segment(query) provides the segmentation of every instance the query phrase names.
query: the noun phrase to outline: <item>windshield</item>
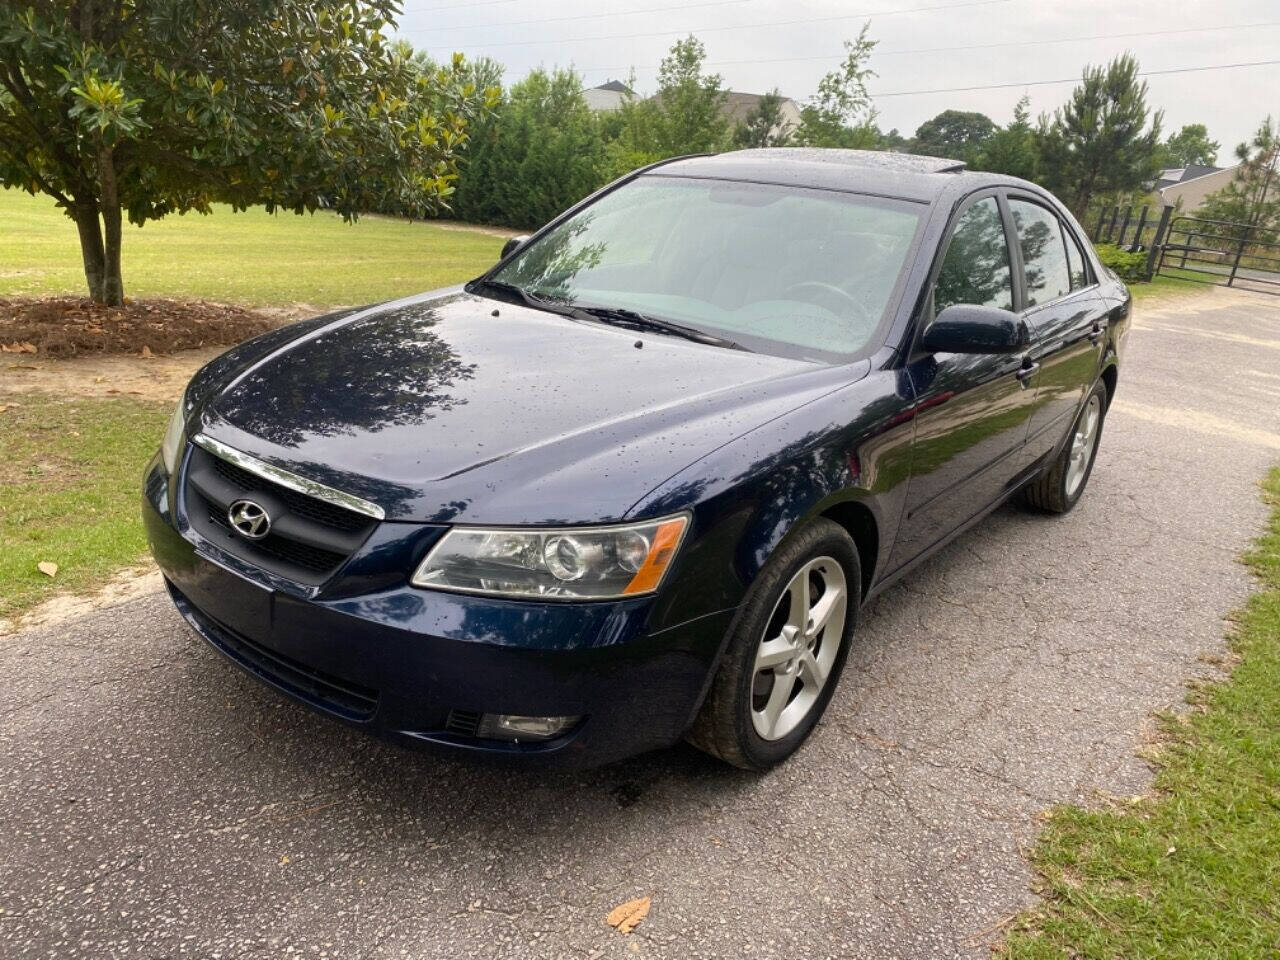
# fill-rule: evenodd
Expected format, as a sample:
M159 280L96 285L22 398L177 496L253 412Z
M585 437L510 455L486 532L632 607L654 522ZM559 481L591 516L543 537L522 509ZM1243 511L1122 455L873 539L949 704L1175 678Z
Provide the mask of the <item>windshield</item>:
M844 361L868 346L880 325L903 271L925 207L914 203L819 190L748 183L651 176L642 177L607 194L524 249L490 279L518 287L533 297L577 306L621 309L682 324L760 352L824 361Z

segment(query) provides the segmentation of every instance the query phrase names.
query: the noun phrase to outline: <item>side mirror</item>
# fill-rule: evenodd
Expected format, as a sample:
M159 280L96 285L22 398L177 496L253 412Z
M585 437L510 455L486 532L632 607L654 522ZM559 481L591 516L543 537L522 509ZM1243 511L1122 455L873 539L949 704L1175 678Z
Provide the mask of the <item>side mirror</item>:
M1026 345L1030 340L1025 322L1015 314L1003 309L984 306L959 304L947 307L939 313L927 330L922 341L922 348L930 352L973 354L995 354L1013 352Z
M504 245L501 252L500 259L504 260L509 256L521 248L530 239L529 235L517 235L508 239Z

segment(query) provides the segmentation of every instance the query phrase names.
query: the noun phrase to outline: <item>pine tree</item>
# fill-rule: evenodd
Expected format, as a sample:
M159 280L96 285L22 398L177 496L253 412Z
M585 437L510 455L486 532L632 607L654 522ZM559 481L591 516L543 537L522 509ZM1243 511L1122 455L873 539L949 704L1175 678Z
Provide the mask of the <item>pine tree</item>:
M1207 219L1244 223L1263 231L1280 229L1280 132L1269 115L1258 129L1251 141L1239 145L1235 153L1239 163L1235 177L1226 187L1206 198L1197 215Z
M1014 176L1033 181L1037 179L1039 172L1039 159L1035 131L1030 120L1029 97L1024 95L1015 106L1013 119L1008 126L996 132L988 141L986 146L973 163L974 168Z
M1050 119L1042 116L1038 132L1042 182L1065 201L1077 215L1082 217L1096 197L1137 190L1157 176L1162 110L1151 114L1146 103L1147 84L1139 80L1139 63L1131 54L1124 54L1103 67L1086 66L1081 83L1074 89L1068 102Z
M749 112L734 132L733 141L735 146L741 148L754 148L786 146L790 141L795 128L784 119L781 108L783 98L776 88L762 96L754 109Z

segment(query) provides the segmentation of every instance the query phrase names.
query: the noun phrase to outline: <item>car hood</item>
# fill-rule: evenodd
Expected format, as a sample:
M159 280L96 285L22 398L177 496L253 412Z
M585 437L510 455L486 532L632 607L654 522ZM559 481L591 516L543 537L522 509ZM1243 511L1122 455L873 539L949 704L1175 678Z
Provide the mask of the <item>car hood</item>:
M766 421L865 374L866 364L834 367L705 345L662 334L642 333L482 298L457 290L397 302L300 325L292 337L278 331L225 356L194 382L202 432L255 457L378 503L390 519L484 523L581 523L620 519L653 487L711 451Z

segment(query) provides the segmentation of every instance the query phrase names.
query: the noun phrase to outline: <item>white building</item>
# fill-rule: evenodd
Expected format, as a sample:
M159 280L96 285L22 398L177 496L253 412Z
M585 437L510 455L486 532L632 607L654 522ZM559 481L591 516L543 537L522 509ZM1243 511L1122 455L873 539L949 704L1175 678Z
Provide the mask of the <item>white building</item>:
M612 112L620 109L625 100L635 96L634 92L620 81L612 80L599 86L584 90L584 97L589 108L596 112Z

